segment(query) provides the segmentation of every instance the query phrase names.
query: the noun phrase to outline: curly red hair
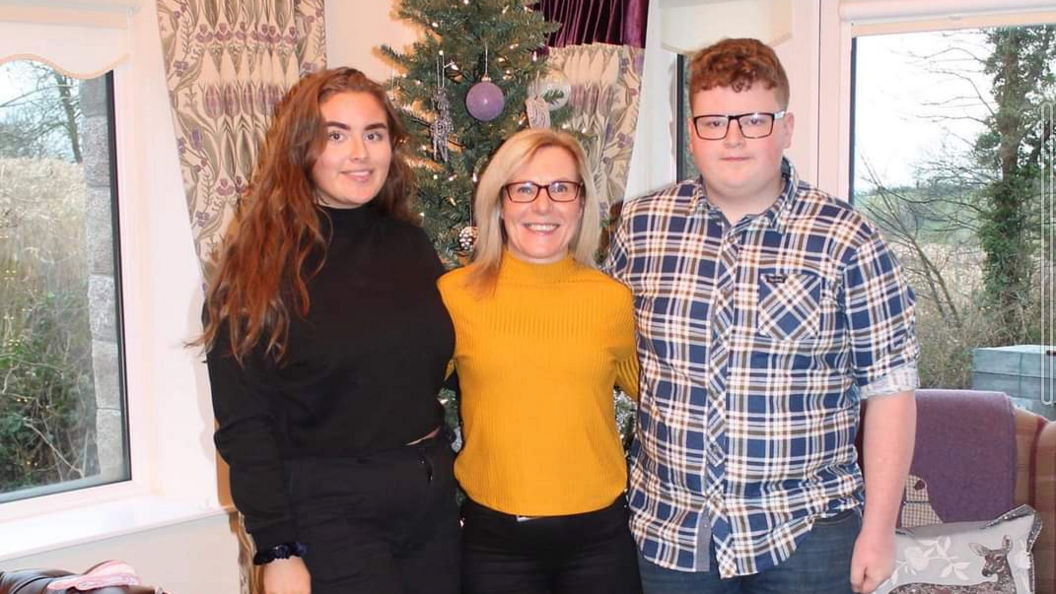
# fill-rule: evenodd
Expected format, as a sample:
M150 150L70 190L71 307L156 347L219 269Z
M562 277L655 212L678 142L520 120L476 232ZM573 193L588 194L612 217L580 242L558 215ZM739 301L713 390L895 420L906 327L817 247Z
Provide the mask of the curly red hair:
M787 109L790 95L790 89L787 75L776 54L770 47L756 39L746 38L727 38L701 50L693 56L690 65L690 94L718 87L727 87L736 92L741 92L749 89L758 82L768 89L773 89L782 109Z
M335 68L306 76L290 89L277 108L255 168L253 181L237 212L220 251L219 262L209 281L205 305L205 330L197 343L210 350L223 330L237 361L256 347L278 362L284 354L291 312L303 318L310 308L306 282L323 266L328 239L321 228L315 188L310 174L326 143L326 128L319 106L333 95L345 92L367 93L375 98L385 111L394 155L383 188L366 206L389 216L416 224L420 221L413 215L414 175L403 148L407 134L383 87L353 68ZM306 263L314 252L324 258L313 258L311 267Z

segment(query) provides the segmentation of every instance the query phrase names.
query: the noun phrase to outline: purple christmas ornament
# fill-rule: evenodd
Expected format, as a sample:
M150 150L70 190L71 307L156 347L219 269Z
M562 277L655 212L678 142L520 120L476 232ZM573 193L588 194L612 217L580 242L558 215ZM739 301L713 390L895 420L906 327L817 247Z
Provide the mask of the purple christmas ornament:
M466 107L471 116L478 120L487 122L495 119L500 115L504 107L504 96L502 90L487 77L483 77L480 82L472 86L466 96Z

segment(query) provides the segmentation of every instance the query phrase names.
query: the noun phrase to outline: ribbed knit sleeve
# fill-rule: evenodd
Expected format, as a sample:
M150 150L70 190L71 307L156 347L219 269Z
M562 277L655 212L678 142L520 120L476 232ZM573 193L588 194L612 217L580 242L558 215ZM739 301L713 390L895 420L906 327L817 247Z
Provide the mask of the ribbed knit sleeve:
M640 371L637 353L633 353L618 364L616 370L616 385L625 393L630 397L637 402L639 395L639 377ZM632 323L630 332L634 333L634 327Z
M455 365L461 388L461 407L465 444L456 462L456 474L464 490L476 502L507 513L525 515L567 515L600 509L611 503L626 487L626 467L613 407L613 387L618 384L628 393L637 394L637 368L632 297L628 289L599 272L568 259L552 264L537 265L519 261L506 253L494 293L481 296L465 285L466 268L446 274L438 284L455 326Z

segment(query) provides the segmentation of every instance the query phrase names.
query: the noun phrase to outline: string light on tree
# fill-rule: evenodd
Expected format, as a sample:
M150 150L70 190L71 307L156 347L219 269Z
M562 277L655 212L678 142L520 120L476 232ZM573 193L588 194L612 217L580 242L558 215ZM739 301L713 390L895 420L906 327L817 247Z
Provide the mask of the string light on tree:
M471 203L480 172L502 141L524 127L528 82L545 74L547 55L543 52L548 36L560 27L555 23L547 23L541 11L516 9L537 3L533 0L403 0L395 5L397 15L428 31L406 53L383 46L381 50L397 71L394 92L411 137L407 145L415 169L418 209L424 213L422 223L447 267L464 263L473 246ZM430 128L438 114L432 96L441 85L448 95L453 131L447 136L448 160L433 152ZM570 111L552 112L554 125L558 126L570 116ZM441 56L441 77L436 74L437 56Z

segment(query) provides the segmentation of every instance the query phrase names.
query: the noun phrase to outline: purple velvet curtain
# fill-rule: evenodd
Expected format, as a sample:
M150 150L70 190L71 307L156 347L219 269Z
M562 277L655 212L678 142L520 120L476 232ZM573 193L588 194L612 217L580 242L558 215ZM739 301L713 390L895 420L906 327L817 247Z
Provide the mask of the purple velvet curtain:
M639 47L644 48L648 7L648 0L541 0L535 8L545 14L547 21L560 22L563 26L548 39L547 45L554 48L580 44L601 43Z

